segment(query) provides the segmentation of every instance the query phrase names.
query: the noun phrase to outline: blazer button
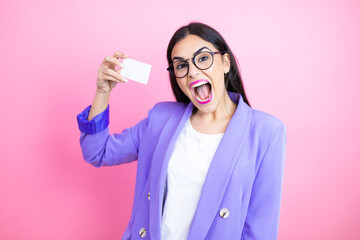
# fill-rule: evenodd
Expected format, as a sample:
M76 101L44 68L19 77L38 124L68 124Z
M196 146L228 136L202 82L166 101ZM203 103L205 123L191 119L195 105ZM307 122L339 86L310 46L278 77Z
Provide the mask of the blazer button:
M148 194L148 198L150 201L150 191Z
M225 219L226 218L228 218L230 213L228 209L226 208L222 208L219 213L221 217Z
M145 228L141 228L139 233L140 237L144 238L146 235L146 229Z

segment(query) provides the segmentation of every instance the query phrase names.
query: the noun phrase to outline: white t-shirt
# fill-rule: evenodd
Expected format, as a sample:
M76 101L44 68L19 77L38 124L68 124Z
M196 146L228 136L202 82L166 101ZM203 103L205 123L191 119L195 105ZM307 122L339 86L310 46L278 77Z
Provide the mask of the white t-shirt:
M192 127L189 119L186 123L179 136L175 145L174 151L169 161L165 190L166 194L162 219L161 234L161 240L184 240L188 238L189 231L200 197L205 179L211 162L224 133L211 135L198 132Z

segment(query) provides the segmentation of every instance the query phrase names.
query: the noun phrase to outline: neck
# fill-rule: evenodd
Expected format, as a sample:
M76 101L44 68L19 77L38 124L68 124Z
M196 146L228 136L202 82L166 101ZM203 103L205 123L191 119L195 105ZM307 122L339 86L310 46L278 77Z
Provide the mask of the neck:
M194 117L198 118L200 120L208 122L228 121L230 121L230 120L235 112L237 106L230 98L227 92L226 92L223 97L219 101L218 105L214 112L208 113L204 113L198 110L194 115Z

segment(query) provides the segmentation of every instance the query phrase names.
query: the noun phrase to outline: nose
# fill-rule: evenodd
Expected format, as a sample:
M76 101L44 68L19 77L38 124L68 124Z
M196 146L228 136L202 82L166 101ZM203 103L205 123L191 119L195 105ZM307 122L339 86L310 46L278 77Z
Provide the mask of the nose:
M194 65L193 61L190 60L192 59L188 60L188 76L191 78L193 78L201 72L199 72L200 70Z

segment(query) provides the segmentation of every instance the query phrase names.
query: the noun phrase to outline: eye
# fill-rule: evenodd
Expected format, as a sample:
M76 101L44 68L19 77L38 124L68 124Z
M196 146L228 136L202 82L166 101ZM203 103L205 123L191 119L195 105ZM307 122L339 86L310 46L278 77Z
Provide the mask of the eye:
M178 70L185 68L186 68L186 63L179 63L177 64L176 64L175 68Z
M209 56L205 55L203 56L202 56L197 60L200 62L207 61L209 58Z

